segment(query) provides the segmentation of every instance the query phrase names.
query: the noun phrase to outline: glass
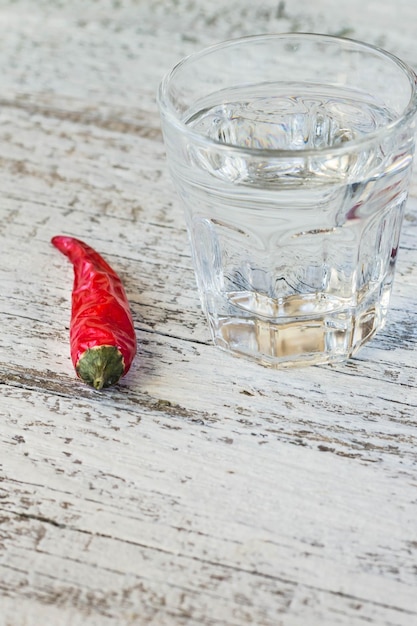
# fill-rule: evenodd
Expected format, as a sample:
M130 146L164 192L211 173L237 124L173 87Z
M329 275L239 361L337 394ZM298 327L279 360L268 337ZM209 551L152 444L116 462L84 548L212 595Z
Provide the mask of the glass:
M335 362L349 358L383 326L387 313L414 150L414 124L417 102L415 73L401 61L385 51L353 40L312 34L281 34L249 37L222 43L185 58L161 81L158 98L168 162L184 208L200 297L215 343L223 349L274 367Z

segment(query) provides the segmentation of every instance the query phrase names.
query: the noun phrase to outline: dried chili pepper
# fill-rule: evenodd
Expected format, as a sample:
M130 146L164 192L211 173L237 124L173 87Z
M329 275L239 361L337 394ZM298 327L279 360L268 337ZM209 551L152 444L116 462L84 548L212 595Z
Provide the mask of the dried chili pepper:
M118 275L96 251L83 242L72 237L54 236L51 241L54 246L69 258L74 267L74 282L72 294L72 306L70 330L71 358L78 376L85 382L97 389L110 386L118 381L129 369L136 352L136 338L130 308L123 285Z

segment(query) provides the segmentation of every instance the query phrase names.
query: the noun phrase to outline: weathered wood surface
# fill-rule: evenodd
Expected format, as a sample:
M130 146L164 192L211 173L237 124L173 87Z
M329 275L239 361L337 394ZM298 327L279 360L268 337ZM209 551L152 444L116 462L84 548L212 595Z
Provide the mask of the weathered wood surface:
M207 328L198 305L182 214L167 172L155 101L155 89L163 73L181 56L211 42L241 34L295 30L338 33L381 44L417 67L417 6L410 0L341 4L328 0L281 2L242 0L203 2L181 0L73 2L2 0L0 4L0 385L0 626L101 626L116 625L191 626L357 626L409 626L417 622L417 177L415 173L405 221L389 324L357 357L344 366L277 373L223 354L210 344ZM72 268L49 243L51 236L62 232L82 237L104 253L123 278L132 306L140 349L131 373L115 388L99 394L76 381L69 358L68 329Z

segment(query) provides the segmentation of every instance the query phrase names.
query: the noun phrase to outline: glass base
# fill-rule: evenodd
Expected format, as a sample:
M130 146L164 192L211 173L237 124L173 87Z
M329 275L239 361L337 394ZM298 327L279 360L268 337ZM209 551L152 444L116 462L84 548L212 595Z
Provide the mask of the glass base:
M359 309L333 312L308 319L304 318L273 320L244 315L216 317L209 314L208 318L214 343L227 352L252 359L263 365L275 368L299 367L315 364L343 362L353 355L384 325L387 307L385 302Z

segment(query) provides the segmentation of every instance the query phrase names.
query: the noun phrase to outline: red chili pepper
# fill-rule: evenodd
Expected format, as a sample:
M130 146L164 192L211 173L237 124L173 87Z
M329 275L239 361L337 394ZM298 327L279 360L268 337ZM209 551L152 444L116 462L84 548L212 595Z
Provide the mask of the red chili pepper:
M69 258L74 267L74 282L72 296L72 308L70 330L71 358L78 376L85 382L97 389L110 386L118 381L129 369L136 352L136 338L130 309L126 294L119 276L98 253L85 243L72 237L62 236L54 236L51 241L54 246Z

